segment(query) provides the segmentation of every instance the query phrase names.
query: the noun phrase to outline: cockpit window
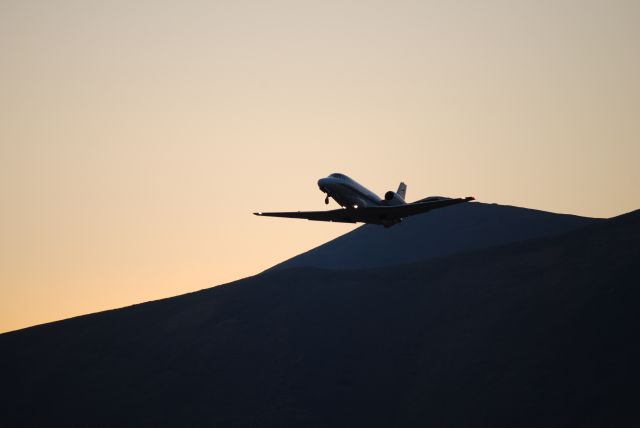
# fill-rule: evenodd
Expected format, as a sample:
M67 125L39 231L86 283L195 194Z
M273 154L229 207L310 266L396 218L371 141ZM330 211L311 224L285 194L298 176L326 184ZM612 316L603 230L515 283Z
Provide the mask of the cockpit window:
M333 173L329 175L332 177L340 179L344 179L348 178L344 175L339 173Z

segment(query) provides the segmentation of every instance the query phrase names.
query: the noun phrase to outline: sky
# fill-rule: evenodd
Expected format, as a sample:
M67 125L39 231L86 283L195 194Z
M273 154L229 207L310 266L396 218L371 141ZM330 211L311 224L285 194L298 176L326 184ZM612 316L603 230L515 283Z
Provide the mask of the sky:
M345 173L380 195L406 181L408 201L432 195L474 196L480 201L597 217L610 217L640 208L640 1L481 1L338 1L270 0L190 1L0 0L0 332L79 315L199 290L249 276L352 230L358 226L253 217L254 211L315 210L326 208L316 180L333 172Z

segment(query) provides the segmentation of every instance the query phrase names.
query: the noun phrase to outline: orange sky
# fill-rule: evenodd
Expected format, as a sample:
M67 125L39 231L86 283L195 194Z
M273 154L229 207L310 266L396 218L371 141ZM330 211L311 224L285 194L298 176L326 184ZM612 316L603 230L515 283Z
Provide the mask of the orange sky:
M430 195L475 196L480 200L604 218L640 208L640 78L640 1L457 1L228 1L31 1L0 2L0 193L2 212L0 251L0 331L197 290L253 274L348 231L356 226L254 217L253 210L324 209L323 196L316 186L317 179L335 171L346 173L380 195L406 180L409 201Z

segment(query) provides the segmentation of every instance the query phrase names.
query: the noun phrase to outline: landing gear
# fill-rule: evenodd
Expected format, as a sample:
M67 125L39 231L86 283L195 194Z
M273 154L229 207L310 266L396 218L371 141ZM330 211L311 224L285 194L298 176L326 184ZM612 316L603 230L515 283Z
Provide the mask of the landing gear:
M326 205L330 204L329 203L329 195L327 195L324 202L325 202Z

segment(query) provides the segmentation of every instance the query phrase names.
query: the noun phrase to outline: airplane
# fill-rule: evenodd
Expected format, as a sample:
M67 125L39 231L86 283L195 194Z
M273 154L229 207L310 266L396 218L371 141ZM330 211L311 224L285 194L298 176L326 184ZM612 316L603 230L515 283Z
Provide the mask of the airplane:
M399 223L406 217L427 212L432 210L475 200L475 197L452 198L437 196L432 196L410 203L405 202L407 185L401 182L396 192L390 191L386 192L383 199L344 174L334 173L319 180L318 185L321 191L326 194L325 204L329 204L329 198L333 198L342 208L328 211L284 212L257 212L253 215L262 216L307 219L314 221L322 221L346 223L362 223L382 225L387 228Z

